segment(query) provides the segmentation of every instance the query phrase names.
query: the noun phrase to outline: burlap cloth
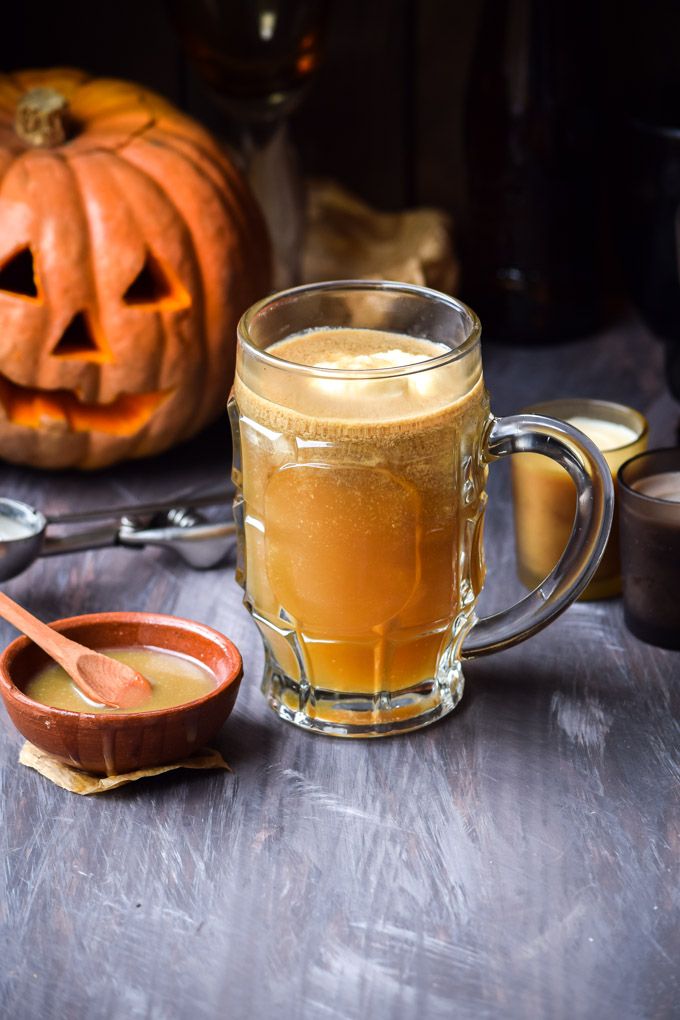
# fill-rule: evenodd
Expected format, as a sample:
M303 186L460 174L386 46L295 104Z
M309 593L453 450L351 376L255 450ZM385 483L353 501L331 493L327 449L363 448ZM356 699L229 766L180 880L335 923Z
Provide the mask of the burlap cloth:
M313 179L307 186L306 233L302 262L302 282L352 278L387 279L424 285L449 293L455 293L459 278L459 267L452 248L452 225L448 216L440 210L423 208L394 213L379 212L371 208L334 182Z

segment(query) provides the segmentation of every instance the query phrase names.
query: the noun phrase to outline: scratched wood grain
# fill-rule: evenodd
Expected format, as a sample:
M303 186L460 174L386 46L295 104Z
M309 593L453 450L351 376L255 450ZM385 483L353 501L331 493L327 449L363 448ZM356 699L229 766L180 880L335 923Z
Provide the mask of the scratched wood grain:
M218 742L235 773L171 775L95 799L81 799L60 790L17 763L20 738L0 712L1 931L0 1015L16 1020L278 1018L510 1018L656 1020L678 1016L678 779L678 698L680 655L644 646L625 631L619 601L573 607L549 629L517 648L468 666L465 702L448 720L419 734L373 743L335 741L304 734L271 716L258 689L263 655L229 568L196 574L164 552L112 550L41 561L5 589L44 617L123 607L169 611L210 623L234 638L245 654L245 679L236 709ZM661 349L640 326L628 322L594 339L535 351L486 347L486 374L498 414L535 400L571 393L630 401L651 416L654 442L671 442L679 413L662 386ZM225 479L229 456L224 422L205 440L159 460L85 477L2 467L0 489L53 511L153 497ZM490 568L485 610L496 609L520 590L515 579L507 474L500 465L492 470L487 550ZM0 628L3 645L13 634L4 623Z

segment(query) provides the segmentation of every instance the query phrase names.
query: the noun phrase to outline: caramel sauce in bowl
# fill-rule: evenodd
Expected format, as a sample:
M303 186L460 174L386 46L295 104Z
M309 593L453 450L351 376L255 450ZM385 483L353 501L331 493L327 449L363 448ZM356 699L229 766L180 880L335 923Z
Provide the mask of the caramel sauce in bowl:
M212 741L233 708L242 676L242 663L239 651L228 638L211 628L197 622L167 615L137 612L87 614L57 621L50 626L94 650L152 648L195 660L214 677L214 685L205 694L190 701L147 711L73 711L39 703L26 695L24 689L52 660L26 637L18 638L7 647L0 658L0 691L9 715L19 732L35 746L69 765L94 774L114 775L182 760Z

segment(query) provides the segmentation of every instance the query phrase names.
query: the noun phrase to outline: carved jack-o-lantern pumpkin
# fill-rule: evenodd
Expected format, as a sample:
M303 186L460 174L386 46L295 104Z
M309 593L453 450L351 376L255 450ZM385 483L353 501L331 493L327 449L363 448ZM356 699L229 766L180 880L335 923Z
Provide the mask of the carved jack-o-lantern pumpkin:
M155 94L123 81L89 79L82 71L60 69L0 75L0 456L12 461L47 467L100 467L123 458L151 455L197 432L223 408L232 379L236 322L242 310L268 290L269 249L262 218L238 171L202 128Z

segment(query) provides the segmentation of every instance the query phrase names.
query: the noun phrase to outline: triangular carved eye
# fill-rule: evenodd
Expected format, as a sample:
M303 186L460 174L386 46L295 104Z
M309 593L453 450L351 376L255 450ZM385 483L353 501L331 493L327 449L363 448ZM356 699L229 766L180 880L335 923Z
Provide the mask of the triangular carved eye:
M110 352L103 342L98 344L95 333L86 313L81 311L73 316L53 350L52 355L59 358L101 362L107 362L111 360Z
M0 268L0 289L13 294L34 299L38 298L39 294L33 256L29 247L24 247L13 253Z
M135 278L128 287L123 296L124 303L130 306L144 307L150 310L157 310L163 308L174 309L189 306L190 297L169 266L164 265L151 252L147 252L143 266Z

